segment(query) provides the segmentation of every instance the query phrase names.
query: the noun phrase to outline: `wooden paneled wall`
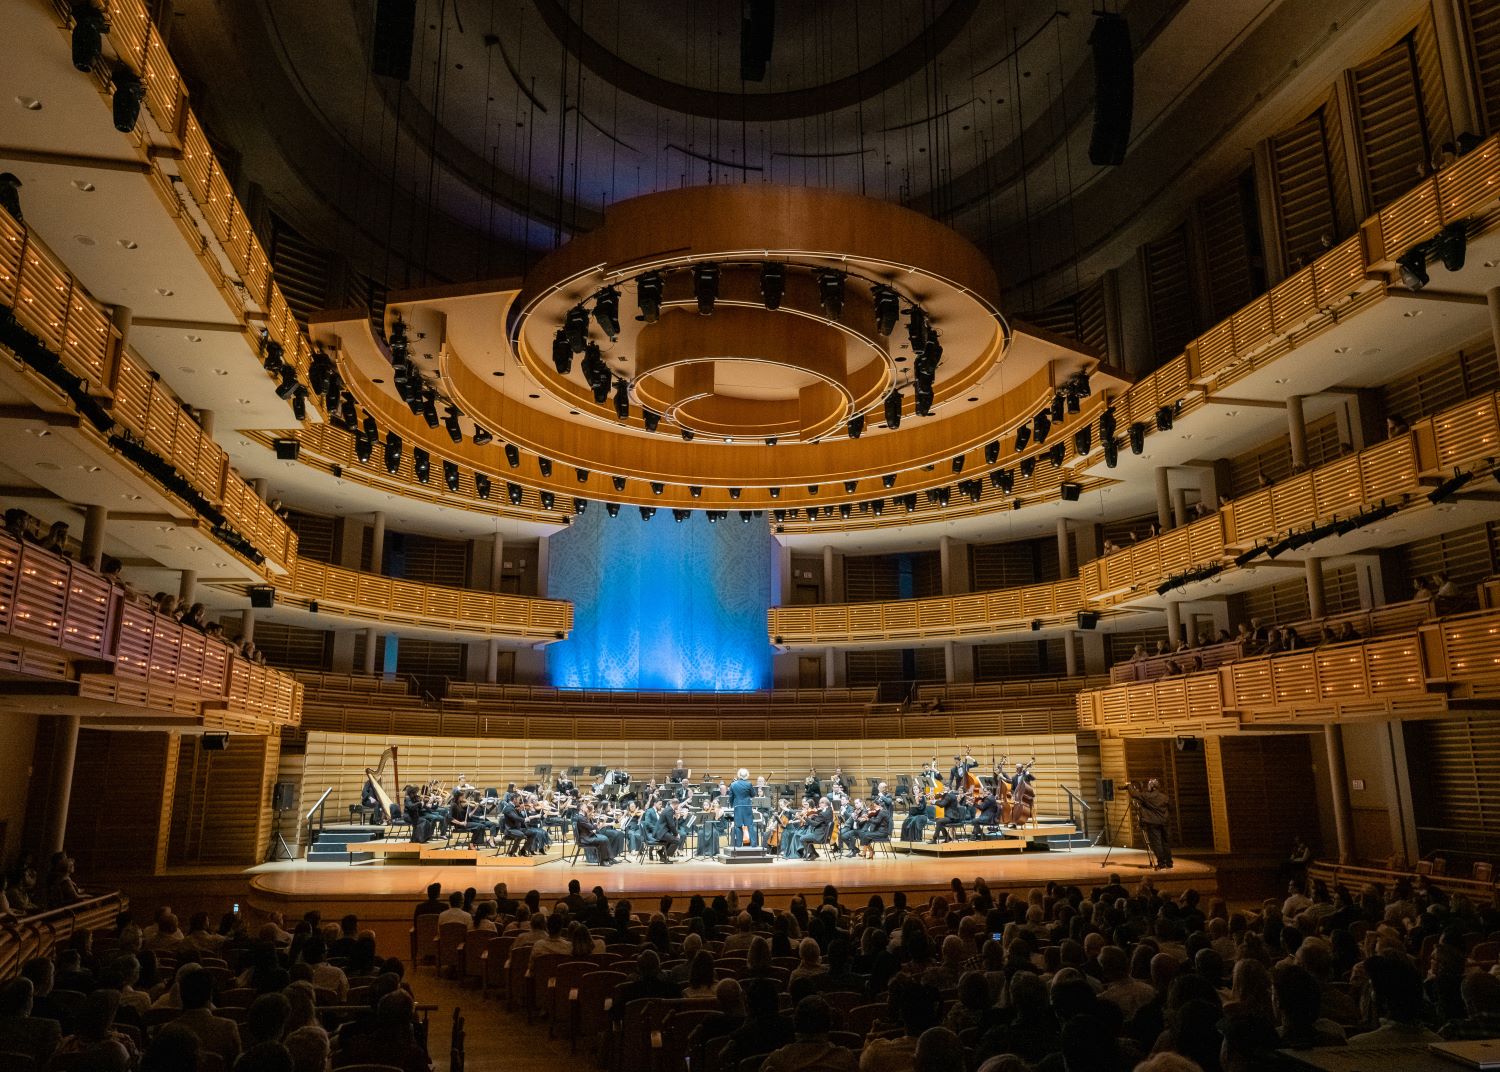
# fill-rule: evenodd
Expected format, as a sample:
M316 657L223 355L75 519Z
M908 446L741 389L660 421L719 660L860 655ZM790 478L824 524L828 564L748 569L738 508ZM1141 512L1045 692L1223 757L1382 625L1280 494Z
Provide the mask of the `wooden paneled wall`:
M173 801L169 857L171 864L255 864L263 860L271 824L270 798L279 763L280 737L235 735L223 751L204 750L201 737L184 737L180 750Z
M165 865L174 786L181 735L173 732L143 732L82 729L79 735L65 844L78 862L81 873L160 872Z
M1287 852L1298 835L1316 848L1319 838L1318 806L1310 736L1299 734L1204 738L1210 799L1213 807L1213 842L1218 852L1277 855Z
M872 776L895 784L898 774L915 775L934 754L945 772L962 743L969 744L982 766L1008 753L1012 763L1035 755L1039 809L1045 815L1067 815L1065 785L1092 801L1096 786L1080 777L1078 737L1071 735L1046 735L970 740L827 740L771 742L723 742L515 740L459 738L394 738L315 731L308 733L301 799L310 803L331 785L334 811L358 799L366 767L375 765L386 746L397 746L402 783L440 779L450 786L461 771L477 786L502 788L509 782L533 782L536 765L624 768L637 780L662 779L680 757L697 778L705 774L731 779L740 765L775 782L800 781L813 766L825 779L836 765L854 779L850 788L862 797Z
M1125 783L1132 780L1140 782L1152 777L1160 779L1163 790L1172 801L1172 840L1175 847L1207 847L1213 844L1208 779L1204 751L1178 751L1175 739L1106 739L1099 740L1099 757L1101 776L1115 780L1115 801L1108 809L1112 835L1120 824L1126 808ZM1132 823L1125 821L1118 843L1139 847L1140 839Z

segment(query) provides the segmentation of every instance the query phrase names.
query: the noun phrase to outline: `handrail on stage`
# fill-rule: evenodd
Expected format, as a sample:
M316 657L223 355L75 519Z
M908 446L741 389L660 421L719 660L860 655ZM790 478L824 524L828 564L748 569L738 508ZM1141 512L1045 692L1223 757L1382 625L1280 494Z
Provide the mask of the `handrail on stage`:
M1082 818L1081 831L1086 841L1089 836L1088 824L1089 814L1093 807L1069 786L1060 783L1060 787L1068 797L1069 819L1071 825L1080 826L1074 811L1074 803L1082 807Z
M325 789L316 802L307 812L304 818L308 834L307 843L310 847L315 841L316 835L320 832L324 824L323 810L326 801L332 792L334 787L330 786ZM316 826L314 819L316 813Z

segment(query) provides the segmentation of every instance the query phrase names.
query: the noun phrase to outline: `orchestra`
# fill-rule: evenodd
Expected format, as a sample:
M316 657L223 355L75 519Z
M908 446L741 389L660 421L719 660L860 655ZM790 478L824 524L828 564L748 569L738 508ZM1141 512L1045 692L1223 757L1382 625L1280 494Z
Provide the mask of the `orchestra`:
M902 842L941 844L960 838L983 840L1035 822L1035 757L1008 770L1009 757L992 758L985 776L971 749L964 745L945 772L934 755L912 781L901 776L895 796L886 782L875 782L869 799L850 799L850 779L836 766L825 784L813 768L801 783L801 807L792 805L796 784L771 781L741 766L730 781L707 773L699 784L680 758L660 781L633 782L627 770L593 767L594 780L581 790L573 778L584 768L561 769L547 786L551 766L537 767L538 783L521 786L510 782L503 793L476 788L461 771L451 786L437 780L400 786L384 775L387 757L376 768L367 768L360 801L380 818L389 809L388 821L409 824L411 841L523 857L547 855L553 844L571 840L578 858L605 867L627 860L672 863L686 850L700 858L718 858L730 852L762 852L771 860L818 860L820 847L829 858L873 860L876 846L892 840L898 803L906 809L897 835Z

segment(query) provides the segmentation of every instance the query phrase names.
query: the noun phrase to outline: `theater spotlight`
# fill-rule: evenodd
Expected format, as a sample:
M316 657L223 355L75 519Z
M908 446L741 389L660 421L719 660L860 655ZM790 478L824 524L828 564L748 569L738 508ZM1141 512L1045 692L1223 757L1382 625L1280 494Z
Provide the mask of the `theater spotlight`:
M615 341L620 333L619 310L619 290L611 286L600 291L595 299L594 318L599 327L611 341Z
M552 359L555 369L559 375L566 376L571 372L573 357L573 350L567 332L563 329L559 329L555 334L552 345Z
M611 477L612 486L614 490L621 492L625 490L627 481L625 477L616 475Z
M491 492L491 479L485 474L477 472L474 475L475 486L478 497L485 500L489 499Z
M384 452L386 470L393 475L399 470L401 460L403 443L402 438L396 432L392 431L387 433Z
M962 473L965 465L966 457L965 455L954 456L951 462L952 470L955 474Z
M679 524L688 520L691 515L691 510L680 508L672 508L672 515L674 522Z
M785 265L777 262L767 262L762 265L761 278L761 294L764 307L769 310L779 309L785 290Z
M430 455L425 449L418 447L413 449L413 462L415 476L420 483L427 484L430 474Z
M1028 424L1020 424L1016 430L1013 449L1018 452L1024 449L1030 441L1031 435L1031 430Z
M1119 456L1117 441L1113 437L1103 440L1103 458L1107 468L1117 468Z
M720 275L720 266L712 261L694 265L692 270L694 293L699 314L706 316L712 314L718 294Z
M460 476L458 466L451 461L445 460L442 464L445 484L450 492L458 492Z
M915 493L910 493L900 498L901 505L907 513L912 513L916 509L917 503L917 498Z
M818 271L816 275L821 308L828 318L836 321L840 319L843 312L845 273L830 269Z
M961 489L968 497L971 503L976 503L980 502L983 494L983 482L976 480L970 480L964 482Z
M1040 411L1034 417L1032 423L1032 434L1039 445L1044 443L1050 433L1052 421L1047 411Z
M1081 456L1088 455L1092 447L1092 425L1087 425L1074 433L1074 452Z
M897 474L891 473L882 476L882 484L884 488L888 489L893 487L897 479Z
M770 486L768 490L770 497L774 499L779 499L782 489L780 486Z
M306 405L307 393L306 388L299 384L296 387L292 396L291 402L294 419L300 423L305 421L307 416L307 409Z
M553 464L551 459L544 456L538 456L537 461L538 467L540 472L543 477L550 478L553 470Z
M354 437L354 447L357 459L362 463L369 463L372 453L373 443L371 438L363 434L359 434Z
M1457 491L1474 478L1475 474L1471 472L1467 473L1455 469L1453 476L1446 479L1434 487L1427 497L1432 504L1438 504L1450 499Z
M430 428L436 428L440 422L436 408L436 391L430 388L423 390L420 403L420 414Z
M1396 261L1402 283L1411 291L1419 291L1431 280L1427 268L1427 245L1423 244L1414 247L1401 256Z
M701 498L703 487L695 485L689 485L689 491L692 498L697 499Z
M690 429L686 427L681 427L679 430L681 439L687 442L691 442L694 437L694 432Z
M555 507L555 495L552 491L543 491L539 492L539 498L542 508L547 511L552 511Z
M843 486L846 493L851 494L856 493L858 486L858 479L851 479L843 482Z
M813 505L809 505L806 509L809 521L814 521L818 518L820 507Z
M819 491L820 485L813 484L806 487L809 495L816 495Z
M1053 423L1061 423L1065 418L1065 397L1060 393L1054 395L1050 408L1050 417Z
M1143 455L1147 428L1144 422L1133 422L1129 429L1129 441L1132 454Z
M116 68L113 75L114 89L112 104L113 121L116 130L122 133L129 133L133 131L137 123L146 91L145 83L124 65Z
M890 337L900 316L898 293L886 284L877 284L872 287L872 292L877 332L884 337Z
M1047 454L1049 460L1054 467L1058 467L1062 465L1065 458L1065 443L1059 442L1054 445Z
M585 347L581 370L585 381L591 389L593 399L596 404L602 405L608 400L613 381L612 375L597 344L590 342Z
M451 405L446 408L443 422L450 439L455 443L461 443L463 439L463 433L459 421L459 414L457 409Z
M363 433L366 438L373 441L379 437L378 426L374 417L366 413L362 423Z
M636 319L648 323L655 323L659 320L663 285L662 276L657 272L649 272L636 279L637 302L640 312Z
M650 488L653 494L659 496L664 493L664 483L654 481L650 483Z
M934 399L934 392L931 379L919 377L914 381L914 413L920 417L926 417L930 415ZM935 343L928 350L936 349Z
M610 518L616 518L620 511L620 504L612 502L608 502L605 504L606 512Z
M1171 431L1174 421L1174 414L1173 407L1169 405L1163 405L1156 411L1155 418L1156 429L1161 432Z
M578 515L585 515L588 505L588 500L583 498L573 498L573 505L574 513Z
M951 500L951 488L947 486L943 486L936 489L935 497L939 506L943 507L947 507Z
M1114 411L1112 408L1105 410L1099 417L1099 432L1101 441L1106 441L1114 438L1117 430L1117 421Z
M627 421L629 417L630 407L629 391L627 381L622 378L615 381L614 406L618 421Z
M741 498L742 489L738 487L730 487L728 490L731 499L737 501Z
M643 521L649 521L654 518L657 512L657 508L653 506L641 506L637 508Z
M859 439L863 433L865 426L865 416L862 414L857 414L849 419L847 426L847 431L850 439Z
M90 72L102 51L102 36L107 28L103 13L90 3L81 2L74 5L72 12L75 22L71 35L71 49L73 66L79 71Z
M748 510L740 510L738 513L740 520L744 523L749 523L755 512Z
M998 460L1000 455L1001 447L999 442L996 440L987 443L984 449L984 458L987 465L994 465Z
M648 409L642 409L642 416L645 428L649 432L655 432L660 422L660 415Z
M842 503L837 507L841 518L846 519L850 518L852 511L852 506L848 503Z
M523 498L523 490L521 486L513 482L507 482L507 496L511 504L516 505L521 505Z
M893 430L899 429L902 415L903 397L899 389L893 389L886 397L884 403L884 416L886 428Z
M1077 414L1081 412L1081 400L1078 394L1071 390L1066 393L1066 410L1068 414Z
M504 447L504 454L509 465L513 468L519 467L520 462L520 454L518 449L514 444L508 443Z
M877 499L870 502L870 507L873 514L878 517L883 515L884 508L885 504L884 499Z
M476 424L474 430L472 437L473 444L477 446L483 446L489 444L493 438L492 434L486 429Z
M1021 478L1028 479L1033 475L1036 462L1036 455L1023 458L1020 463L1019 468Z
M584 352L588 342L588 331L589 315L583 304L573 306L566 315L563 327L571 352L575 354L580 354Z
M1444 268L1450 272L1459 272L1465 264L1467 224L1464 220L1446 225L1432 242L1433 252L1443 264Z
M908 336L911 348L914 354L921 354L926 348L928 340L928 322L924 311L918 306L913 306L909 311L908 318Z
M590 472L587 468L575 467L575 474L576 478L579 483L587 483L590 476Z

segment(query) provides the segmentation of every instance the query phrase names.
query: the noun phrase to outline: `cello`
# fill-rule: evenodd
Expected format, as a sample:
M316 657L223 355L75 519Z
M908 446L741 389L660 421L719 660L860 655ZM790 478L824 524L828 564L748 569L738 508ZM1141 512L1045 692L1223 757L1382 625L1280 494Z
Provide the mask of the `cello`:
M924 776L928 786L928 798L931 803L934 820L942 820L945 816L945 809L939 802L945 794L946 790L937 763L936 756L933 756L924 772Z

